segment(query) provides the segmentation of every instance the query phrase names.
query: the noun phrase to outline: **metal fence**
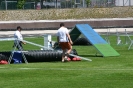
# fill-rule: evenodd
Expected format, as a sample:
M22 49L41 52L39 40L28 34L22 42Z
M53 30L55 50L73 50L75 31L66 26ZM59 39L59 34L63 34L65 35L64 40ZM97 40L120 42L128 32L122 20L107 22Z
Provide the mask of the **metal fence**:
M89 8L93 7L91 8L96 7L94 8L101 7L109 7L124 6L133 6L133 0L90 0L90 1L87 5L87 0L41 0L38 2L34 2L34 0L26 0L26 3L24 4L23 9L43 9L58 8ZM3 10L17 9L17 0L0 0L0 9Z
M3 10L16 10L17 8L17 0L0 0L0 9ZM26 2L23 7L23 9L35 9L35 2Z

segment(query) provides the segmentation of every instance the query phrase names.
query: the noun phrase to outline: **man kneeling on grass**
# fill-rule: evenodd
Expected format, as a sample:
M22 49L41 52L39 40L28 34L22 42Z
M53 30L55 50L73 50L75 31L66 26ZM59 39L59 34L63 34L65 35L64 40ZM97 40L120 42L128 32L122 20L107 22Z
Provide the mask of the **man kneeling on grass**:
M68 56L70 53L72 49L72 45L73 43L70 37L68 30L65 26L64 23L60 23L60 27L57 32L57 41L59 45L62 49L63 51L62 58L62 62L67 61L68 57Z

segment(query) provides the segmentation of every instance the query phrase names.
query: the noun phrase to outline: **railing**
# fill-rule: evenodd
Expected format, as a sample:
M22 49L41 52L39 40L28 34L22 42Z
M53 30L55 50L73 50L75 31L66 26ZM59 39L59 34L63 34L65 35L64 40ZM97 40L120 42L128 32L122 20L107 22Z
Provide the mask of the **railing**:
M109 7L124 6L133 6L133 1L131 0L89 0L91 1L87 3L87 0L40 0L40 2L36 2L28 0L28 2L25 2L24 7L23 5L23 9L46 9L55 8L59 9L64 8L86 8L90 7L88 8L92 7L90 8ZM11 0L1 0L0 3L0 9L5 10L13 9L17 9L17 0L16 1L14 0L15 1Z

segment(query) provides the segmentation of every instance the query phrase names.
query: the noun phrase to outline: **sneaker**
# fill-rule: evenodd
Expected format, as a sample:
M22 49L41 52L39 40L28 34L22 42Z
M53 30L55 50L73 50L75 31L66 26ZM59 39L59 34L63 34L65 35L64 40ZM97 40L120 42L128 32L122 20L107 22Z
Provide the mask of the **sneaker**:
M68 61L68 57L66 56L65 55L64 61Z
M61 61L64 62L64 60Z

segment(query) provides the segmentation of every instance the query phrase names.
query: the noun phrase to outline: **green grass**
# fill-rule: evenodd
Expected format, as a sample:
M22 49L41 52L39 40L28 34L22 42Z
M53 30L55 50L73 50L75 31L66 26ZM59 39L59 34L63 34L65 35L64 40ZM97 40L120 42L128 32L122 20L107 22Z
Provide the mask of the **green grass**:
M93 46L73 46L77 51L79 55L88 58L92 59L92 63L84 60L80 61L72 61L67 63L57 62L52 62L34 63L24 64L26 63L20 64L16 64L0 65L0 82L1 88L132 88L133 84L132 85L133 79L133 50L128 50L129 43L128 45L116 45L116 36L111 36L109 37L111 45L114 49L120 53L120 56L114 57L101 57L99 53L98 52L98 56L95 56L96 50ZM0 51L5 51L13 49L11 47L13 43L12 41L8 42L1 42L0 45ZM26 38L26 40L37 43L43 45L43 38L39 37L35 38ZM35 49L41 49L39 48L28 44L24 46L25 51L26 50ZM122 39L123 39L124 42L124 36ZM55 39L56 38L52 39L55 40Z

